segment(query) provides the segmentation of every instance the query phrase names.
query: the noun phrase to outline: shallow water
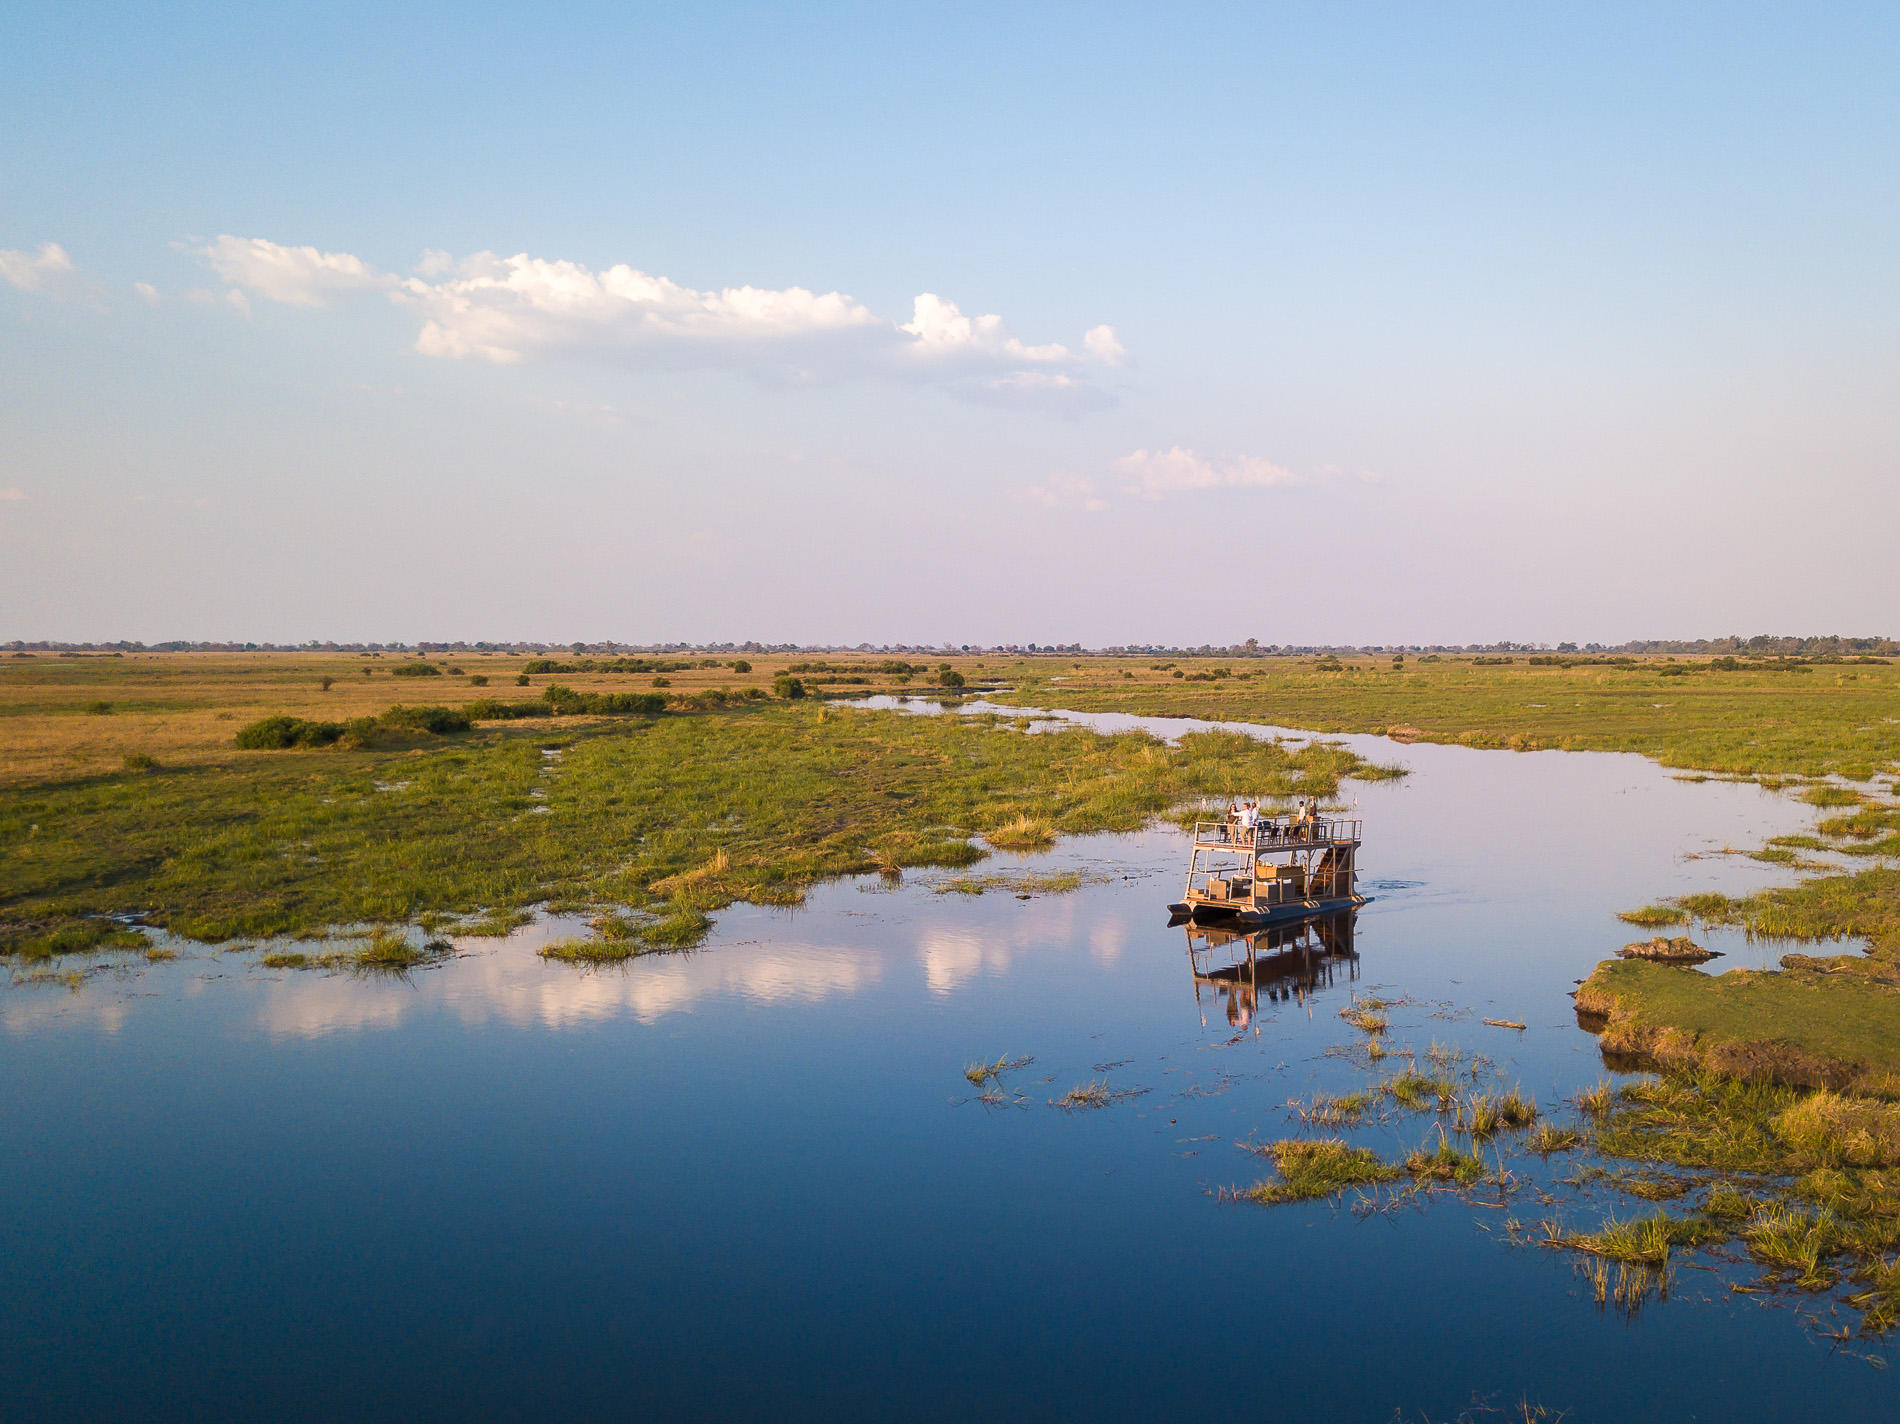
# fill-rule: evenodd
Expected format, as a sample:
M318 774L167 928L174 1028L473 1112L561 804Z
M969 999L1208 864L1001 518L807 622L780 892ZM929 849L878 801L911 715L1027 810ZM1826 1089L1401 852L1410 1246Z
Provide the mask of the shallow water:
M399 980L256 968L256 954L190 949L175 963L101 970L75 991L41 984L0 990L6 1272L0 1288L5 1417L271 1418L1186 1418L1233 1411L1292 1419L1448 1418L1475 1401L1538 1400L1576 1420L1890 1418L1891 1378L1809 1330L1791 1301L1729 1295L1723 1275L1689 1267L1633 1320L1598 1308L1564 1256L1506 1241L1505 1217L1597 1219L1603 1205L1558 1187L1554 1209L1524 1195L1497 1209L1442 1195L1394 1214L1223 1203L1214 1192L1264 1175L1237 1140L1290 1134L1287 1099L1362 1085L1372 1075L1326 1050L1357 1038L1336 1016L1354 990L1414 1000L1391 1012L1394 1043L1478 1049L1546 1104L1601 1076L1595 1040L1576 1027L1566 992L1630 932L1613 911L1700 888L1744 892L1784 877L1723 849L1812 826L1814 810L1746 785L1684 783L1633 756L1495 752L1339 738L1414 775L1346 789L1368 823L1354 955L1251 1001L1195 976L1221 959L1165 924L1185 854L1176 830L1072 839L1044 856L994 858L979 870L1078 868L1097 879L1068 896L935 894L948 872L825 885L795 914L736 906L699 953L592 972L540 962L534 947L574 926L546 921ZM962 1067L1003 1054L1035 1059L1005 1076L1007 1106L974 1101ZM1359 1135L1388 1152L1436 1138L1431 1118L1409 1116ZM1049 1102L1090 1080L1129 1094L1102 1110L1064 1113ZM1719 968L1772 963L1783 948L1718 934Z

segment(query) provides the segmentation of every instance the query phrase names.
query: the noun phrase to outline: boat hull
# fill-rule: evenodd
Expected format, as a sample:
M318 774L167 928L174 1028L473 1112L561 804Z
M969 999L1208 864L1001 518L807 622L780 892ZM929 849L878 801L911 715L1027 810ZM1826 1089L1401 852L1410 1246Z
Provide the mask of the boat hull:
M1327 915L1358 908L1370 902L1370 896L1356 895L1295 900L1267 907L1252 908L1207 901L1184 901L1171 904L1169 908L1173 922L1190 919L1196 923L1252 928Z

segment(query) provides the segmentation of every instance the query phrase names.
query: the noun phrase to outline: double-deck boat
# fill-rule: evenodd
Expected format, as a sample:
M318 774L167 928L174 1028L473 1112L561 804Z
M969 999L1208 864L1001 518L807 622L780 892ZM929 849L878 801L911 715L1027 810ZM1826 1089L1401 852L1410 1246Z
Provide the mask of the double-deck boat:
M1356 887L1356 854L1361 841L1362 821L1313 815L1302 818L1265 819L1249 827L1230 821L1199 822L1195 824L1184 899L1169 906L1174 919L1246 929L1354 909L1369 902Z

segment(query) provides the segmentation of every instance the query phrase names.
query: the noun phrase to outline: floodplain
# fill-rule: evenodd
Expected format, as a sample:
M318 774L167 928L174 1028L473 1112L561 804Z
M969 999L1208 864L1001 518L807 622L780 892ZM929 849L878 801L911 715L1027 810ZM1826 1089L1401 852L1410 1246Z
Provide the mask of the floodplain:
M878 1412L889 1404L863 1357L903 1358L915 1414L1128 1417L1227 1407L1262 1387L1247 1351L1184 1348L1183 1319L1247 1330L1292 1319L1315 1359L1352 1359L1353 1369L1281 1372L1272 1404L1291 1415L1439 1417L1524 1399L1584 1420L1778 1412L1885 1418L1895 1282L1890 1143L1877 1083L1835 1092L1606 1059L1566 996L1636 934L1617 914L1657 906L1720 958L1698 968L1618 961L1678 986L1780 981L1782 956L1818 946L1764 934L1755 907L1839 896L1805 887L1882 868L1876 835L1832 835L1828 818L1881 819L1893 762L1851 782L1843 727L1884 668L1856 666L1805 754L1842 762L1665 769L1635 756L1484 750L1457 734L1311 736L1286 693L1329 672L1287 666L1251 680L1273 718L1144 716L1130 700L1180 696L1185 677L1113 660L912 659L903 673L731 666L526 674L518 657L346 685L335 657L127 677L129 665L6 669L5 898L12 978L0 998L0 1049L17 1083L4 1128L26 1159L5 1190L17 1238L5 1301L11 1398L114 1414L153 1390L202 1410L207 1379L256 1413L594 1411L633 1397L664 1418ZM1170 813L1212 796L1316 791L1367 820L1366 907L1350 924L1249 939L1166 925L1185 847ZM541 700L549 682L580 695L661 692L662 712L503 716L436 734L387 710ZM374 726L326 745L241 749L241 728L271 717ZM1471 667L1470 718L1529 668ZM1852 934L1821 962L1880 964ZM1748 852L1794 845L1806 867ZM1405 1332L1374 1328L1410 1302Z

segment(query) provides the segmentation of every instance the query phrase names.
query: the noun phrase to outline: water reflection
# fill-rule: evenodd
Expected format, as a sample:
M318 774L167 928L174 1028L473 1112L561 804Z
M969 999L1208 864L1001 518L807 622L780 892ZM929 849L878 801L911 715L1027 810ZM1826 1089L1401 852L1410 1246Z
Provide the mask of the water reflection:
M1342 972L1350 982L1358 977L1358 956L1354 947L1356 912L1347 913L1243 934L1189 924L1184 927L1195 998L1203 1027L1207 1025L1210 1008L1236 1030L1258 1029L1255 1022L1262 993L1270 1004L1304 1002L1309 996L1332 985Z

